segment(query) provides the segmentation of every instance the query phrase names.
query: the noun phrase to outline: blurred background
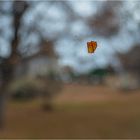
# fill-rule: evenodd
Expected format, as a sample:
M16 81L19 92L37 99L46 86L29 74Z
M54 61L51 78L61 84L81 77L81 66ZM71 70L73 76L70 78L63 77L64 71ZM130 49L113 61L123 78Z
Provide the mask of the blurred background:
M140 12L140 1L89 1L85 0L67 1L27 1L0 1L0 138L140 138L140 112L139 108L140 104ZM89 54L87 48L87 41L97 41L97 48L94 54Z

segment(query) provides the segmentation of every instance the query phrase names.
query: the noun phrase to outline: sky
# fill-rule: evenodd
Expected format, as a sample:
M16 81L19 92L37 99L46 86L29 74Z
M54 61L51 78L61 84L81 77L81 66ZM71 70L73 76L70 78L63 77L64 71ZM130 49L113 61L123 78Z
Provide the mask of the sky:
M59 61L60 65L67 65L71 66L78 72L85 72L93 68L106 66L110 63L114 63L116 61L113 59L114 55L116 49L119 52L124 52L131 48L135 42L139 42L138 34L138 23L140 23L139 8L140 3L137 1L125 1L123 6L118 13L121 14L121 23L122 21L121 29L116 35L109 38L102 37L92 33L89 28L86 24L82 19L86 19L89 16L93 16L101 10L103 5L105 1L93 1L78 0L74 1L69 1L69 3L72 7L72 8L77 14L81 19L78 18L76 20L70 21L67 15L67 11L64 10L58 2L53 4L49 4L49 2L38 2L38 4L30 9L30 12L25 13L25 17L23 19L23 23L27 28L31 27L35 23L39 28L42 32L44 37L48 39L58 38L60 35L60 38L55 41L55 48L60 57ZM0 23L0 30L4 37L0 37L0 56L8 56L10 53L10 47L6 40L12 36L12 31L10 28L12 20L10 16L6 17L0 15L1 22ZM23 32L22 40L21 44L21 48L25 48L30 45L35 46L39 43L39 36L34 33L30 34L27 39L27 33L23 31L26 29L21 29L22 34ZM87 49L87 42L93 40L97 41L98 47L94 54L88 54ZM129 18L123 21L123 15L125 18L125 12L130 14ZM9 7L8 3L5 7ZM65 30L67 33L63 34ZM37 48L34 47L35 52ZM4 29L7 28L7 30Z
M137 36L136 32L138 31L137 23L136 20L140 21L137 16L138 16L139 11L136 11L132 17L134 18L127 22L132 24L128 24L126 27L126 24L122 24L121 31L120 29L119 33L112 37L107 39L107 38L102 37L98 36L95 34L90 34L90 29L87 28L83 23L77 22L73 23L74 26L71 31L73 31L73 36L76 32L76 38L80 38L84 33L83 31L85 30L87 31L85 37L87 34L87 37L83 38L77 43L69 43L73 41L64 37L57 45L59 54L62 55L61 63L64 65L70 65L74 67L77 71L81 72L85 72L91 69L97 67L95 66L102 67L106 66L110 63L116 67L117 64L119 68L119 64L118 59L114 59L114 54L116 50L119 52L125 52L129 50L133 45L136 41L139 42L139 39L136 40L136 36L135 38L134 35ZM82 3L78 2L73 2L73 7L77 13L83 16L84 17L96 14L96 12L99 12L103 2L95 1L94 9L92 4L90 3L94 1L83 1ZM98 47L95 53L91 55L87 53L87 51L86 42L93 40L97 41ZM133 2L128 2L128 0L120 10L120 13L124 11L125 10L130 12L135 11L135 8ZM135 33L129 33L129 30L131 30ZM66 45L70 44L69 45L69 46ZM137 15L136 17L134 16Z

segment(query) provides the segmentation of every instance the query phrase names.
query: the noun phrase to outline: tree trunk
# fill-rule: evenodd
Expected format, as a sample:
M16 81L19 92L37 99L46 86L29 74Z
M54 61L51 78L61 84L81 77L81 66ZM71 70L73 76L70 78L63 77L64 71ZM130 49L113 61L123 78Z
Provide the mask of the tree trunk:
M0 93L0 129L3 129L5 125L5 118L6 104L6 98L7 100L6 95L6 91L4 85L2 88L1 86Z
M5 124L5 120L4 122L5 118L6 105L7 97L7 90L10 83L13 78L14 70L15 66L11 64L10 63L8 59L6 60L2 63L1 64L1 70L0 68L1 72L1 76L0 74L1 78L1 83L2 81L0 88L0 128L3 128Z
M1 130L4 126L5 112L5 102L4 93L1 93L0 96L0 128Z
M45 91L42 92L42 98L41 96L42 100L42 109L45 111L52 111L53 109L52 101L52 97L50 92L45 90Z

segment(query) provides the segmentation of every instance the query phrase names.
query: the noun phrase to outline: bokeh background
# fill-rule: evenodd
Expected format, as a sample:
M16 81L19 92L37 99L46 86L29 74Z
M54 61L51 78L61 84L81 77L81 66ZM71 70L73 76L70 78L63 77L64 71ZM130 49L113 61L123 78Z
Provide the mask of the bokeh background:
M0 1L0 138L133 138L140 138L140 112L139 108L140 104L140 1L110 1L106 0L102 1L76 0L77 1L27 1ZM89 54L87 50L87 41L97 41L97 49L93 54Z

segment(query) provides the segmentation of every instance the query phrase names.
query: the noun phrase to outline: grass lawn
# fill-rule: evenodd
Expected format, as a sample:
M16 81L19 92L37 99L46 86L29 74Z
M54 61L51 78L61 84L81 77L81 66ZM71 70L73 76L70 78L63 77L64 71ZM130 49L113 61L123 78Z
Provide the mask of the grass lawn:
M140 95L136 94L134 96L129 95L125 98L121 100L120 99L108 100L95 102L55 102L54 107L54 111L50 112L43 112L40 108L40 101L25 102L27 103L10 102L7 106L6 125L4 130L0 131L0 138L134 138L140 138L140 108L139 110L140 102Z

